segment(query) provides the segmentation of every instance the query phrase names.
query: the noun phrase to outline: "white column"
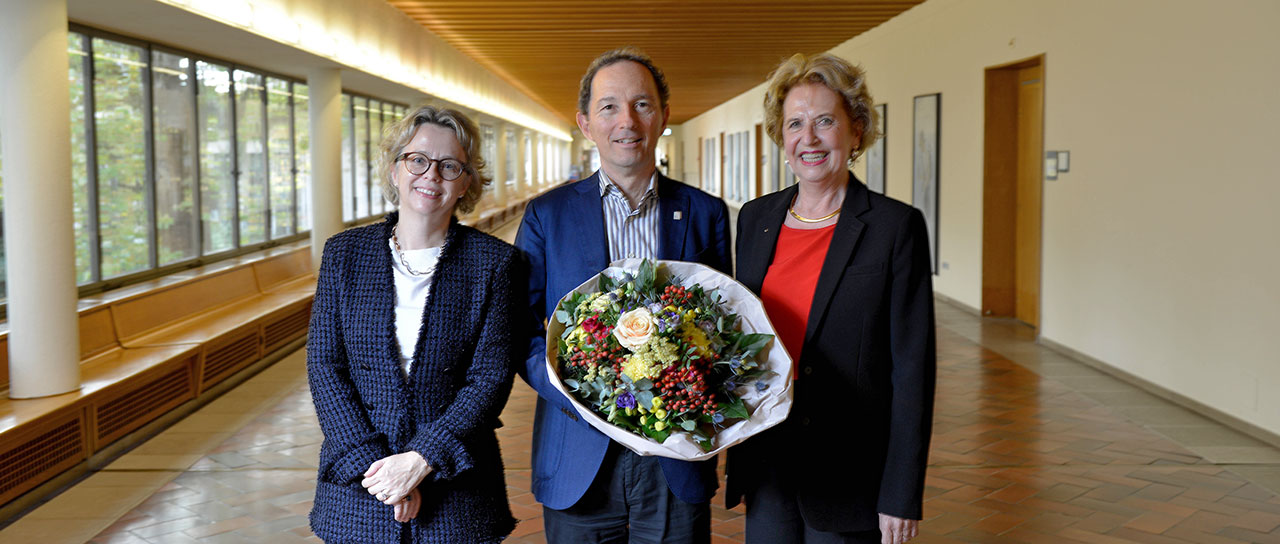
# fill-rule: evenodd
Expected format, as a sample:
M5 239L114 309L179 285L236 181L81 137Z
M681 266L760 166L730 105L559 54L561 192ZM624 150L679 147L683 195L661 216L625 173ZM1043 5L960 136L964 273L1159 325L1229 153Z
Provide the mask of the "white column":
M530 193L529 186L529 178L526 166L528 155L528 149L525 142L526 130L520 127L516 127L514 134L516 139L517 159L515 166L516 171L515 182L516 180L517 193L523 197L527 197Z
M324 244L329 237L343 229L342 215L341 166L341 80L339 68L318 68L308 72L310 134L311 140L311 166L312 184L311 199L312 215L311 248L314 266L319 267Z
M55 395L79 389L80 381L74 222L70 156L67 8L66 1L0 0L0 96L0 153L3 157L4 222L8 304L10 397L17 399Z
M506 160L507 152L507 134L505 124L495 120L494 124L496 135L496 155L490 159L493 165L492 171L494 176L493 183L495 202L497 206L504 207L508 204L509 197L506 184L507 176Z

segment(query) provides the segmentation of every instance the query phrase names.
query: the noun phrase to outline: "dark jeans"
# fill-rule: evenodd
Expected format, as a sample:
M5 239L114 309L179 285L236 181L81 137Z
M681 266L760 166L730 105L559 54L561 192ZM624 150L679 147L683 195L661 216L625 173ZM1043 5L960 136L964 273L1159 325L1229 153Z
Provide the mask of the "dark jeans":
M601 467L589 489L577 503L564 510L555 510L544 507L544 531L549 544L644 544L655 543L706 544L710 542L710 503L691 504L679 499L670 491L657 458L640 456L612 442Z
M809 526L804 520L798 506L796 494L787 483L772 470L765 470L756 484L746 492L745 544L880 544L881 535L879 530L837 533L818 531Z

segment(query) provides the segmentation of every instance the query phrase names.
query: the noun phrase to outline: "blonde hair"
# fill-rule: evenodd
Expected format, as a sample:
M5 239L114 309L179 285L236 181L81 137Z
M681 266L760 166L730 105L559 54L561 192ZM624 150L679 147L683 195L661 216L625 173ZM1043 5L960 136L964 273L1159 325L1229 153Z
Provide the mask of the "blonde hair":
M486 174L487 161L481 156L481 143L477 127L468 117L457 110L421 105L403 118L387 127L379 147L380 152L375 164L375 170L381 178L382 194L391 204L399 205L399 195L394 183L393 174L397 158L403 149L414 137L419 127L425 124L433 124L452 130L467 156L466 172L471 176L471 182L463 196L458 201L456 209L464 213L472 211L480 199L485 186L492 182L492 177Z
M865 72L859 67L831 54L825 53L811 56L795 54L777 67L769 76L764 102L765 124L768 135L779 146L783 145L781 134L784 100L793 87L807 83L821 83L842 97L842 101L854 127L860 128L861 134L859 146L855 151L860 155L873 144L878 137L874 103L865 83Z

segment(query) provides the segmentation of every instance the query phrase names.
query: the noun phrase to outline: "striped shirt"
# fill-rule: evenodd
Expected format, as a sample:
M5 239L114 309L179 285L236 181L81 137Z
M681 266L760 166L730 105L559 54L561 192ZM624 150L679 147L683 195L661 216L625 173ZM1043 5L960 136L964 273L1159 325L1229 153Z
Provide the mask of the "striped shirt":
M649 184L637 207L633 209L625 195L607 176L602 168L599 172L599 183L611 261L627 258L657 258L659 219L659 209L656 191L657 170L650 178Z

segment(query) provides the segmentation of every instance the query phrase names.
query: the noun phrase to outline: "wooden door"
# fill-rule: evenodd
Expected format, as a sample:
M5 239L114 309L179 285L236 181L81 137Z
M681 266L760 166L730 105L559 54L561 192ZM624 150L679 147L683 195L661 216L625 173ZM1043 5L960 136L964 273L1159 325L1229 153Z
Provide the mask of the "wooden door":
M1015 233L1015 317L1036 328L1039 324L1039 313L1041 266L1043 157L1043 93L1042 66L1036 65L1018 69L1017 154Z
M1042 228L1043 140L1043 56L986 69L984 128L984 155L982 311L984 315L1016 318L1034 327L1039 326Z

